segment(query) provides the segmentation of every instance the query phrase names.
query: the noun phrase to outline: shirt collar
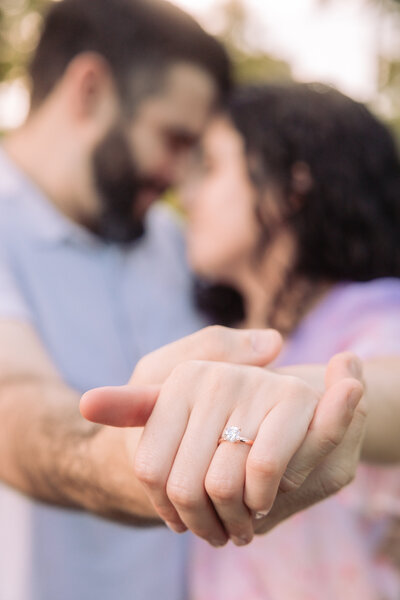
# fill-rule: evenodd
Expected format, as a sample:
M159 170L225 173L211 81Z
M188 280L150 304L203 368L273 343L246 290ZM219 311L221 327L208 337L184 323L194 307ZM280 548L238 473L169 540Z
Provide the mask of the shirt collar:
M37 185L15 163L2 146L0 146L0 197L12 202L18 201L24 218L30 231L41 241L52 244L60 244L73 242L93 246L103 245L102 241L89 231L70 220L55 207L46 197Z

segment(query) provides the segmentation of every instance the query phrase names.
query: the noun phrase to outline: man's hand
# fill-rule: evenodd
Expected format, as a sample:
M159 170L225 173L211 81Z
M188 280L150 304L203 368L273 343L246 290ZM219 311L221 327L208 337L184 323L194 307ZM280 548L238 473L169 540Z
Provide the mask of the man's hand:
M53 363L31 323L2 319L0 326L0 480L29 496L48 503L85 509L108 518L128 523L155 524L161 523L142 485L133 472L132 459L142 431L138 428L129 431L129 452L127 452L126 431L92 424L82 418L77 409L80 394L65 383ZM281 340L277 333L236 331L216 329L205 330L176 343L176 347L189 358L195 357L263 365L273 359L280 350ZM137 377L146 375L146 365L151 361L155 375L162 376L161 368L170 369L171 354L143 359L137 369Z
M270 372L262 368L190 359L196 346L201 359L213 354L213 343L202 353L202 345L192 344L196 337L192 336L154 352L139 363L129 385L121 388L104 388L86 393L81 402L82 415L91 420L116 426L146 425L135 456L135 474L145 487L158 514L176 531L183 531L187 527L214 545L223 545L230 536L236 544L243 545L251 540L255 529L260 533L274 526L277 522L336 491L351 480L358 460L358 452L363 432L364 412L358 411L350 428L356 407L362 395L361 375L357 359L351 355L338 356L328 369L326 391L322 398L314 389L299 378ZM248 445L225 442L219 445L218 441L226 425L239 425L242 429L242 434L256 441L250 450ZM243 333L217 328L212 335L218 336L219 347L211 360L218 361L227 356L226 348ZM279 514L275 508L265 517L275 502L282 502ZM230 352L239 359L234 362L246 362L239 352Z
M318 405L304 444L291 460L282 481L272 510L265 516L261 515L255 529L257 534L265 533L290 516L341 490L345 486L351 482L354 477L359 460L367 422L367 405L365 397L360 396L362 389L357 384L349 394L341 394L341 388L348 385L348 377L353 377L357 381L362 382L362 373L360 361L350 353L343 353L333 357L329 363L325 374L326 391ZM312 369L308 374L312 376Z
M138 427L146 424L157 400L162 385L178 365L191 360L231 363L263 367L271 363L279 354L282 348L282 337L276 330L239 330L217 326L210 326L177 341L162 347L144 356L138 363L127 386L97 388L83 395L80 406L81 412L86 419L102 424L120 427Z

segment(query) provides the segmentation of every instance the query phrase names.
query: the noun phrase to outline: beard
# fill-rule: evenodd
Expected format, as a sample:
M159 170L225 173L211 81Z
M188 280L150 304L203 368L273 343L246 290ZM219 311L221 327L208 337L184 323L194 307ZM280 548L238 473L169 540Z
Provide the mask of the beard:
M167 187L166 183L154 178L145 178L139 175L132 153L125 135L120 127L115 126L99 144L93 153L92 164L95 184L101 201L100 212L96 219L87 225L90 230L106 241L118 243L130 243L142 237L145 232L144 221L149 202L143 208L143 194L150 194L155 197L160 196Z

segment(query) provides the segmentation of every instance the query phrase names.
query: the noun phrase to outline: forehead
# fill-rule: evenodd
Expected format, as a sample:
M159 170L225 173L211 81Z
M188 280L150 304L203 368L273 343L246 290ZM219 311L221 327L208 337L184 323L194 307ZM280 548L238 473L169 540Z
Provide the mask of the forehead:
M202 132L211 114L217 100L217 89L216 84L210 75L202 69L194 65L183 63L178 63L168 69L160 92L144 100L139 108L137 115L140 119L151 121L156 124L197 136Z

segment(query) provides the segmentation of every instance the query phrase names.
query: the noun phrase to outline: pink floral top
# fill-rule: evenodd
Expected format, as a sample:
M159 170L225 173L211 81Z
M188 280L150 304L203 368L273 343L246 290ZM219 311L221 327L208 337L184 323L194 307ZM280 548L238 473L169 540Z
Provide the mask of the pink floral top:
M222 549L214 549L201 540L193 539L190 567L190 599L196 600L400 600L400 573L380 551L380 545L394 516L400 517L400 467L376 467L360 465L353 483L336 495L292 517L264 536L259 536L247 547L239 548L230 543ZM337 285L328 295L304 320L289 341L280 361L280 365L326 362L334 353L348 349L365 358L379 355L400 353L400 280L382 279L366 283Z

